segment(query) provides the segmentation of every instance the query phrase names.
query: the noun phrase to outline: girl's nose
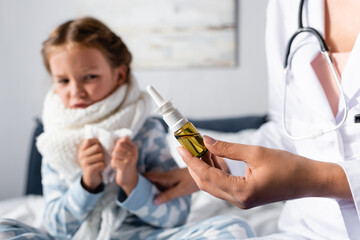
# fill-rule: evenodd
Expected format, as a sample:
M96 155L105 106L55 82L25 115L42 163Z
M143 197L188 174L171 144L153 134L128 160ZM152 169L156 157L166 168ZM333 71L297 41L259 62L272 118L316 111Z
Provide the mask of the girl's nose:
M78 97L82 98L86 96L86 92L83 85L75 82L72 87L72 96L74 97Z

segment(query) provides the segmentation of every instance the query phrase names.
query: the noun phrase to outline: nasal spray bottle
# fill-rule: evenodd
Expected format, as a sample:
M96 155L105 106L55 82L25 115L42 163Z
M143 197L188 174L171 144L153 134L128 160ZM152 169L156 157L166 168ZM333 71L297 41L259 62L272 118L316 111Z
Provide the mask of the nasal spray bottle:
M181 145L192 153L196 157L201 158L208 151L204 144L202 137L193 125L193 124L174 107L170 99L166 101L164 101L163 97L157 92L153 86L148 86L147 90L157 105L159 107L154 111L162 116L164 120L174 134L175 138L179 141Z

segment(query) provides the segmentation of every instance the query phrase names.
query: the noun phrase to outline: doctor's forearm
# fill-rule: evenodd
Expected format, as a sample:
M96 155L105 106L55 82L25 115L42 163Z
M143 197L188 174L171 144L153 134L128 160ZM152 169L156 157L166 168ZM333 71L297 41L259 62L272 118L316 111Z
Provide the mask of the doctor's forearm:
M316 197L327 197L339 199L349 200L353 200L351 192L347 178L345 173L343 169L340 165L333 163L314 161L311 160L309 178L309 183L308 190L304 189L305 195Z

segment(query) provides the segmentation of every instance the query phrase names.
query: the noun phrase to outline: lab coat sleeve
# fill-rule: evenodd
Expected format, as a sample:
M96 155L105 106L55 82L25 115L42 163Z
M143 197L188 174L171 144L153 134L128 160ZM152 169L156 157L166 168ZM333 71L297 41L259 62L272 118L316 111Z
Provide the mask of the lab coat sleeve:
M284 72L283 65L285 52L287 43L292 33L296 31L297 27L297 21L284 21L284 19L292 19L294 12L297 12L298 4L294 4L294 1L269 0L266 15L266 27L265 36L266 54L268 77L268 115L269 121L261 126L250 139L246 140L245 143L249 144L260 145L265 147L286 150L294 153L295 149L294 144L284 135L282 124L283 111L282 106L284 91ZM287 9L287 11L283 11L283 7Z
M270 120L261 126L255 133L249 141L250 144L263 146L264 147L284 150L295 153L295 148L291 141L290 142L286 136L285 136L283 131L282 126L279 122L272 120Z
M287 5L294 5L295 9L298 6L291 1L286 2L277 0L269 0L267 8L266 17L265 40L266 57L268 78L268 114L270 120L281 121L282 113L282 107L283 95L284 75L283 64L287 41L290 37L291 32L295 32L297 26L288 21L285 22L284 19L292 19L292 16L287 16L294 13L289 9L294 8ZM289 11L283 11L284 6Z
M358 237L360 233L360 159L352 160L340 162L338 163L344 170L352 193L353 201L339 200L339 205L346 225L348 230L349 234ZM353 214L353 210L357 212L357 214Z
M284 73L283 64L286 46L288 40L293 32L295 32L297 28L296 22L284 22L284 19L292 19L293 12L297 12L298 5L291 1L269 0L266 19L266 55L268 67L268 115L269 121L262 125L251 137L241 140L240 143L255 145L259 145L265 147L284 150L294 153L296 153L295 145L284 134L282 123L283 111L282 106L284 91ZM240 171L236 168L241 164L234 164L225 159L227 162L232 174ZM283 11L284 7L290 11Z
M264 147L284 150L295 153L295 148L292 143L286 138L282 130L282 126L274 120L270 120L264 124L257 130L248 137L241 139L239 143L246 144L255 145L259 145ZM231 174L237 176L244 175L246 167L245 163L228 159L225 160L228 166Z

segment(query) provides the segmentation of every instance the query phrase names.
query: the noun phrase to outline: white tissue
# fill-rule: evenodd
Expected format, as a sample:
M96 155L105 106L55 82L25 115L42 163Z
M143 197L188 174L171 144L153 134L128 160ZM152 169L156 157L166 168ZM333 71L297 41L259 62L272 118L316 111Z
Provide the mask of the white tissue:
M107 184L114 181L115 177L115 173L116 173L114 169L112 169L110 164L112 152L116 143L117 140L123 137L127 136L131 138L133 134L131 130L126 128L124 128L117 130L113 132L110 132L102 128L96 127L97 126L86 125L85 128L85 136L87 139L92 138L97 138L101 144L103 148L105 157L105 161L106 167L102 173L103 177L103 180L104 184Z

